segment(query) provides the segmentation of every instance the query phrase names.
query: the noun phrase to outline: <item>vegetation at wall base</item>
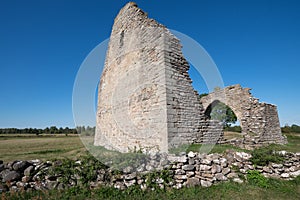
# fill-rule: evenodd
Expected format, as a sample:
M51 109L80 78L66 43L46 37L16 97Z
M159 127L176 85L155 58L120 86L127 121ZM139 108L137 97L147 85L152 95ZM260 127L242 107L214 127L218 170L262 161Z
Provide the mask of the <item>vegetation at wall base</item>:
M280 154L274 151L277 149L273 146L275 145L269 145L271 146L255 149L254 149L252 153L252 157L250 159L251 162L256 165L263 166L267 165L272 162L273 163L281 163L284 161L284 157Z

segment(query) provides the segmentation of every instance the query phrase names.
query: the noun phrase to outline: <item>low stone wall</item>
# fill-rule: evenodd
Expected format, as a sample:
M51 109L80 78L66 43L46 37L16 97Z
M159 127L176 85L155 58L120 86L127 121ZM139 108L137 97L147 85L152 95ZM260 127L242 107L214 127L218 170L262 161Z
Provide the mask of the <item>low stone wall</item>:
M219 182L231 180L240 183L244 181L248 170L255 169L259 171L266 177L278 178L288 180L300 175L300 153L290 153L283 151L279 152L284 156L285 160L282 164L271 163L267 166L255 166L249 161L251 154L229 150L222 154L202 154L191 152L187 154L184 153L179 156L164 154L158 154L150 156L150 160L138 168L126 167L123 172L116 173L109 168L95 169L96 176L94 180L90 180L87 184L92 188L98 187L104 185L114 187L120 189L125 189L133 185L139 185L142 190L155 185L160 188L171 187L179 189L183 187L198 186L208 187ZM76 174L68 174L73 179L67 184L63 181L65 174L58 174L54 175L50 173L53 167L61 165L62 161L49 162L42 162L38 160L32 160L30 161L17 161L5 163L0 160L0 192L11 191L38 190L63 189L78 185L81 178L80 172L84 167L81 161L73 161L72 165L78 169ZM155 173L149 170L157 169ZM148 175L152 173L152 176Z

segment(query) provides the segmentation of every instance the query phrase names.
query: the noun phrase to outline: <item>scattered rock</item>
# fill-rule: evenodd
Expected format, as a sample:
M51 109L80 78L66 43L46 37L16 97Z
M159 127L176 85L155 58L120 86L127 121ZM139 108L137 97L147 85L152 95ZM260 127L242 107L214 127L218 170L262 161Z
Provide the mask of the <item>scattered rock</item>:
M237 178L238 176L238 174L234 172L232 172L228 174L227 177L227 178L232 179L233 178Z
M30 163L26 161L19 161L15 163L14 163L12 168L14 168L12 169L16 171L23 172L30 164Z
M19 180L21 177L20 173L19 173L15 171L8 171L10 170L7 171L4 173L2 175L3 182L7 182L7 181L9 182ZM3 172L6 170L2 171Z
M292 177L295 177L300 176L300 170L297 171L293 172L290 173L291 178Z
M200 169L199 167L200 171L207 171L211 169L212 167L208 165L200 165Z
M245 182L239 178L234 178L233 181L241 184L241 183Z
M228 178L221 173L216 173L218 174L215 174L216 179L219 181L226 181L227 179Z
M177 179L182 180L186 180L187 179L187 175L174 175L174 178Z
M175 156L169 155L168 157L168 161L172 162L176 162L185 163L187 162L187 158L184 154L184 156Z
M201 185L201 186L205 187L209 187L213 184L209 181L200 180L202 181L200 181Z
M28 167L24 170L24 174L25 176L29 176L33 174L32 173L34 170L34 166L30 166Z
M193 152L191 151L187 154L189 158L193 158L197 155Z
M131 173L133 170L134 169L130 166L126 167L123 169L123 171L126 175L127 174Z
M281 176L283 178L289 178L290 177L289 173L282 173Z
M195 167L192 165L185 165L181 167L183 168L182 169L186 171L192 171Z
M211 168L211 171L214 175L216 173L220 173L222 170L221 166L219 165L213 164Z
M268 168L270 167L264 166L263 169L263 171L269 173L273 173L272 169Z
M212 161L213 160L206 159L205 159L201 160L201 162L202 164L211 165Z
M4 164L0 164L0 172L4 170L5 169Z
M230 173L231 169L229 168L223 168L222 171L223 175L228 175L226 174Z
M200 185L200 181L199 178L191 177L193 178L188 178L186 184L187 187L190 187Z

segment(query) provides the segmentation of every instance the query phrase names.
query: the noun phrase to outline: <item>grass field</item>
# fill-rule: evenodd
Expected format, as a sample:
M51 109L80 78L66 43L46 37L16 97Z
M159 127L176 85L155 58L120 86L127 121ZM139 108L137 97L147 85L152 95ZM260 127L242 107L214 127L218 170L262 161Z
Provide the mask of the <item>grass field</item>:
M15 134L11 134L7 135L3 134L0 134L0 159L6 162L16 160L24 160L37 159L46 160L58 158L75 158L82 154L86 154L86 150L79 136L77 135L71 135L65 136L64 134L54 135L40 135L38 136L30 134L25 135ZM289 143L285 145L273 145L272 148L279 150L285 150L293 152L300 152L300 134L294 134L292 133L287 135ZM229 148L237 150L242 150L234 146L228 145L216 145L212 150L212 152L223 152ZM198 151L201 145L192 145L187 148L182 149L184 150L189 151ZM239 136L240 133L226 132L224 137L230 137Z
M62 134L60 135L44 135L40 136L32 135L3 135L3 133L0 137L0 160L6 161L21 160L40 159L44 160L58 158L65 158L63 157L71 158L75 158L86 151L78 135L70 135L66 136Z
M122 191L112 188L100 188L95 190L91 190L87 188L72 188L62 191L40 191L20 193L10 193L2 194L1 199L91 199L155 199L273 199L300 199L300 176L294 180L288 181L268 179L266 187L263 187L249 183L238 184L233 182L227 182L212 186L208 188L199 187L191 188L184 188L180 190L172 189L164 191L158 190L145 192L135 187ZM86 154L87 152L78 135L42 135L38 136L34 135L2 135L0 137L0 160L6 161L37 159L46 160L58 158L69 158L74 159L81 155ZM270 147L279 150L285 150L293 152L300 152L300 134L287 134L289 143L286 145L273 145ZM239 150L238 148L228 145L216 145L211 152L222 152L229 148ZM191 145L186 151L199 149L199 145ZM237 133L226 133L228 137L234 137Z

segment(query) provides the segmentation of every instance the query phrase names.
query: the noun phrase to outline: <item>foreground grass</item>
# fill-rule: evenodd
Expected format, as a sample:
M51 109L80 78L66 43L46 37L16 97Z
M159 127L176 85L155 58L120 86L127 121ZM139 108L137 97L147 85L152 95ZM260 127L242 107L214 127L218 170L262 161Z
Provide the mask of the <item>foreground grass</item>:
M240 184L232 182L227 182L212 186L208 188L199 187L185 188L179 190L175 189L147 191L143 191L136 187L132 187L122 191L113 188L105 187L93 190L91 190L84 188L74 188L63 191L29 192L10 194L2 194L2 199L62 199L60 200L69 199L116 199L120 200L124 199L162 199L166 200L171 199L181 199L185 200L196 199L246 199L252 200L267 199L277 200L282 199L300 199L300 176L294 180L287 181L272 179L268 179L267 187L259 187L258 185L247 183Z

